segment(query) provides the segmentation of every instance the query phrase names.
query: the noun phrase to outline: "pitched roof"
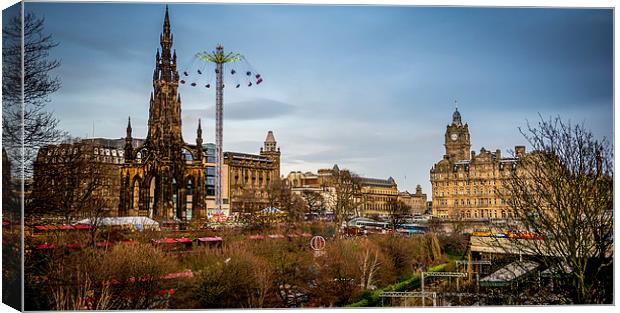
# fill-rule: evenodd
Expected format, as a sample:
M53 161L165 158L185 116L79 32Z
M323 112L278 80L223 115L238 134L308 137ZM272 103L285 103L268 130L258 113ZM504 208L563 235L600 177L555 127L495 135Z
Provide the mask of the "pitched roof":
M272 131L270 130L269 129L265 142L276 142L275 138Z

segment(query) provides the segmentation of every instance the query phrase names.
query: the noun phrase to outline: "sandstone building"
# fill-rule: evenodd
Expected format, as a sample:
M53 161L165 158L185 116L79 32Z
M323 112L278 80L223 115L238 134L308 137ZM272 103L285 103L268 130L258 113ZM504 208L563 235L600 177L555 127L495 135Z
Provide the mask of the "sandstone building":
M422 192L422 188L419 184L416 187L416 192L412 194L406 191L398 193L398 201L401 201L411 208L411 214L416 215L420 215L425 213L427 208L427 195Z
M432 213L435 217L455 219L484 219L507 218L512 215L504 199L502 199L496 191L501 190L502 184L517 168L519 158L525 157L525 146L515 146L515 157L502 157L500 149L493 152L481 148L480 153L470 152L471 142L467 123L462 123L460 113L457 108L453 114L452 123L447 126L444 139L445 153L442 160L433 165L430 171L430 177L432 189Z
M359 203L357 210L360 214L365 216L376 215L382 216L387 215L389 205L397 200L398 196L397 184L392 177L385 179L362 177L356 177L357 182L360 190L356 202ZM304 191L312 191L319 192L326 199L334 199L334 193L332 176L335 171L341 171L336 164L332 169L319 169L317 174L310 172L303 173L298 171L289 173L286 179L294 192L300 193Z

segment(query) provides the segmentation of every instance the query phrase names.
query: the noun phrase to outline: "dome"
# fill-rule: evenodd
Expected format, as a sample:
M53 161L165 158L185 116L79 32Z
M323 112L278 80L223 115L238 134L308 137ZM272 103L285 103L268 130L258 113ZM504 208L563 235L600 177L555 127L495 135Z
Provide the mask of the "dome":
M459 114L458 107L453 114L453 119L452 123L453 125L462 126L461 117L460 112Z

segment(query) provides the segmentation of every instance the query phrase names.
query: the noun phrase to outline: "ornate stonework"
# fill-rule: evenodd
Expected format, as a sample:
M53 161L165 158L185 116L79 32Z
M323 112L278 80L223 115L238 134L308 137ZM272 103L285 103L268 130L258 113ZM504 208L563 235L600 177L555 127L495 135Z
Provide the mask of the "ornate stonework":
M166 7L163 30L160 36L161 54L158 48L156 55L156 65L153 74L153 88L150 99L148 127L148 133L144 144L133 150L132 145L132 130L130 122L128 123L125 149L125 161L121 169L121 182L119 211L121 215L132 215L147 216L159 219L173 219L186 220L188 216L197 217L204 215L204 167L202 145L202 131L200 125L197 131L196 146L190 146L184 143L181 131L181 97L177 92L179 77L176 67L176 51L171 51L173 39L170 29L168 10Z
M482 219L507 218L512 215L504 199L500 197L497 191L501 189L503 183L517 167L518 159L525 156L525 146L515 146L515 157L503 158L499 149L494 152L482 148L478 155L474 151L468 152L471 146L468 128L468 124L462 125L460 113L456 110L453 115L452 124L448 125L445 134L445 144L446 155L430 169L430 177L432 189L432 215L438 217L456 219Z

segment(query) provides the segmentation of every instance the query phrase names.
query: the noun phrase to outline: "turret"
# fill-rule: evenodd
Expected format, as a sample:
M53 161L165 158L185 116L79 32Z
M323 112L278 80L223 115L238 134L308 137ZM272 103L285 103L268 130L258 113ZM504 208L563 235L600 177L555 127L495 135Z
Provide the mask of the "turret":
M270 130L267 135L266 139L264 143L264 151L267 152L275 152L277 143L274 136L272 131Z
M125 145L124 150L124 157L126 161L133 160L133 153L132 134L132 130L130 116L128 119L128 123L126 131Z
M196 142L196 160L200 161L202 160L203 152L202 146L203 142L202 136L201 121L199 118L198 123L197 133Z
M269 158L274 161L275 171L278 178L280 175L280 149L276 147L277 143L274 136L273 131L269 130L264 143L264 147L260 151L260 155L265 156Z
M183 143L181 128L182 124L181 115L181 103L180 96L177 91L179 76L176 67L176 52L173 56L172 49L172 38L169 15L167 5L166 7L162 32L160 36L160 47L156 52L156 62L153 74L153 90L150 101L147 140L148 145L163 153L160 157L169 158L181 158L181 153L175 152L180 150Z

